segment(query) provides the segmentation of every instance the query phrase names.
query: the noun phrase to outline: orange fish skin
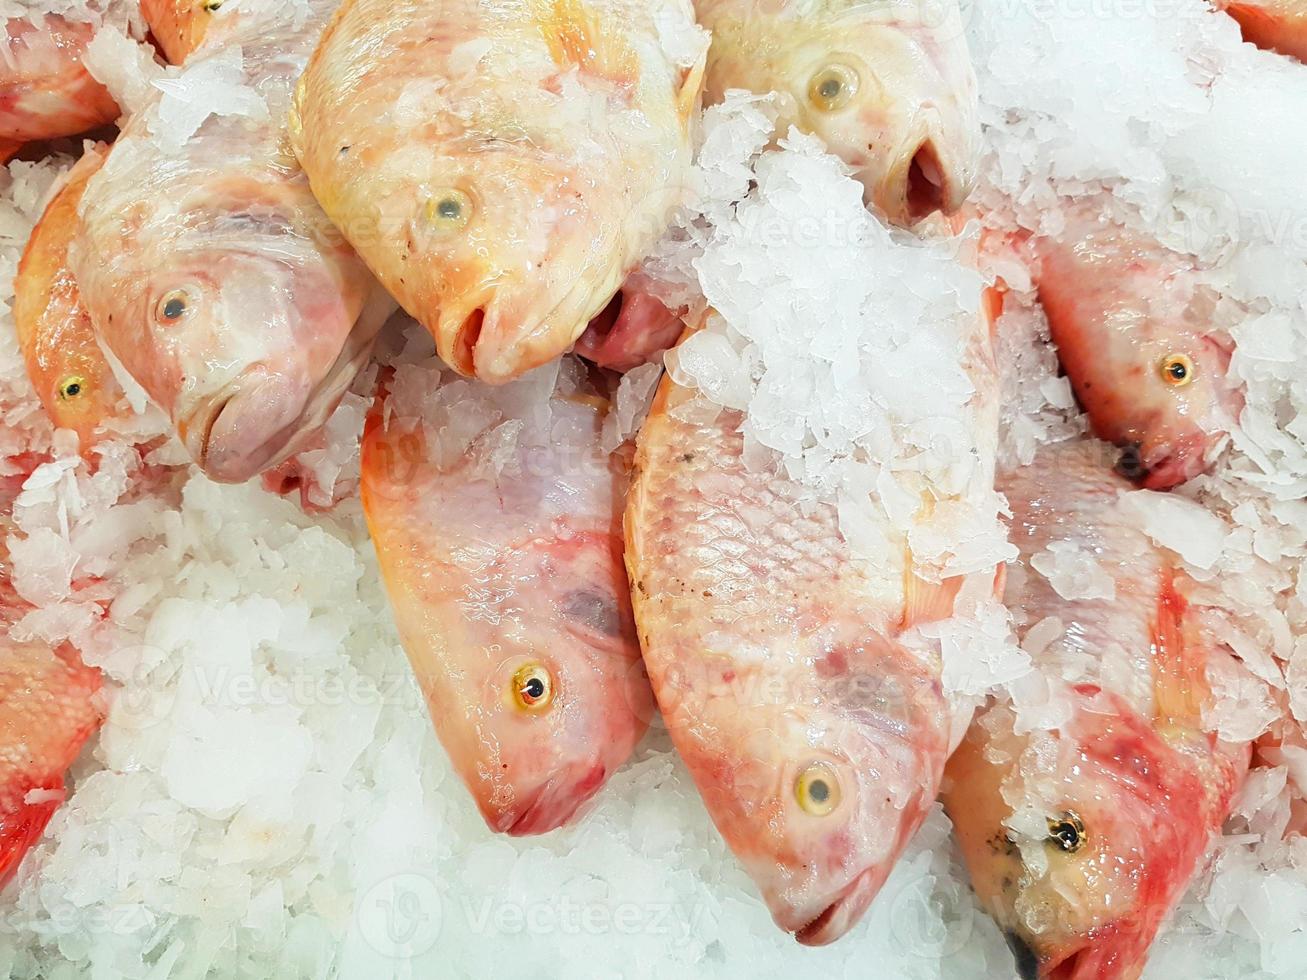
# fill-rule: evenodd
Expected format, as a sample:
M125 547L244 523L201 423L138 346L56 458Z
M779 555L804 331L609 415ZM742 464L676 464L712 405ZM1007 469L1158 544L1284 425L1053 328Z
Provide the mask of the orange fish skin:
M1243 405L1242 392L1228 373L1230 346L1216 336L1196 292L1194 269L1179 256L1119 226L1073 215L1060 236L1036 240L1038 291L1063 368L1096 436L1123 449L1119 471L1148 489L1169 489L1207 470L1214 452ZM1178 380L1167 373L1179 364L1185 375Z
M107 147L102 145L89 148L69 173L63 187L54 195L34 229L18 266L13 310L19 343L32 384L55 427L76 431L83 454L95 444L102 422L129 410L121 402L121 390L101 351L75 279L68 265L68 251L77 229L77 209L87 182L102 164Z
M951 818L977 895L1008 938L1022 980L1132 980L1142 973L1151 942L1184 893L1211 839L1218 833L1249 765L1250 746L1231 744L1205 730L1202 714L1211 702L1207 666L1231 655L1203 635L1173 558L1113 510L1127 482L1106 468L1104 450L1091 443L1044 449L1033 465L999 479L1013 509L1013 537L1023 560L1009 575L1007 601L1026 628L1056 616L1067 632L1036 656L1036 665L1069 702L1069 718L1049 733L1019 734L1011 705L992 701L977 717L947 768L942 799ZM1068 539L1091 551L1115 582L1114 597L1065 600L1029 562L1052 542Z
M221 0L140 0L141 12L150 29L151 34L170 64L181 65L186 59L203 41L214 13L221 5Z
M1301 0L1218 0L1217 6L1238 22L1246 41L1266 50L1275 51L1307 63L1307 5Z
M516 836L545 833L569 822L629 756L649 724L653 704L640 660L622 557L620 508L627 477L619 461L600 450L599 434L608 403L603 390L571 374L550 397L532 397L525 412L521 391L468 384L450 372L408 367L409 396L382 395L370 415L363 445L361 489L364 509L399 632L443 747L491 830ZM412 411L415 383L445 399L470 399L493 417L467 450L441 457L431 443L467 425ZM548 414L548 441L526 428L498 476L477 468L487 442L542 411ZM539 682L540 696L528 701L521 684ZM561 366L580 374L579 362L567 357Z
M97 730L104 716L98 695L102 681L100 671L84 666L69 647L57 652L38 644L17 644L7 640L0 642L0 887L12 877L28 849L36 842L62 799L65 772L76 758L86 740Z
M45 140L82 133L113 121L120 111L107 90L88 73L81 59L97 28L92 24L71 21L57 14L48 14L39 26L26 17L9 18L0 41L8 50L0 62L0 140L22 142Z
M345 0L330 23L296 90L291 122L291 142L323 208L402 307L433 333L441 359L461 374L500 384L567 352L661 235L687 187L692 118L699 98L702 62L681 66L663 47L658 17L694 33L689 0L457 0L441 4L416 4L398 0Z

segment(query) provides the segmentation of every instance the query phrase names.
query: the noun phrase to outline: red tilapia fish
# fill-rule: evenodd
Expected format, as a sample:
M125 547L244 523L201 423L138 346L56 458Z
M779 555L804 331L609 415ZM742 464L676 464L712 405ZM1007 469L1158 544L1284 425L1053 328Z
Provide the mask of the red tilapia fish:
M1307 3L1302 0L1215 0L1215 6L1224 11L1239 24L1245 40L1261 48L1279 52L1307 62Z
M713 35L705 82L705 101L719 102L729 88L780 94L778 128L783 135L792 125L821 137L829 149L852 167L865 188L866 199L895 223L911 225L938 210L950 215L962 206L975 180L981 147L977 86L957 0L927 3L917 0L695 0L700 21Z
M0 634L0 715L0 887L13 876L26 853L39 838L64 797L64 776L87 740L102 723L104 707L99 693L102 682L100 671L85 666L67 643L54 650L37 642L18 642L8 638L9 628L27 606L11 586L9 557L5 542L12 529L7 519L0 519ZM7 511L12 498L6 492L1 498Z
M19 8L28 7L28 13L11 15L5 22L0 55L0 140L18 143L70 136L113 122L120 110L107 90L89 74L82 61L85 50L103 21L102 13L112 5L124 10L124 3L88 4L85 21L47 11L50 4L31 0L20 0Z
M620 512L627 480L625 466L600 448L600 429L609 405L605 389L590 380L581 361L568 357L501 388L489 388L433 366L400 366L368 419L362 459L362 500L402 641L428 703L439 739L491 828L514 835L543 833L566 823L628 757L647 726L652 704L640 662L622 559Z
M241 482L283 461L319 429L369 355L376 333L394 306L349 246L334 232L285 144L290 92L335 2L316 0L305 7L246 2L215 15L199 48L178 75L157 81L155 100L134 114L83 194L79 235L70 257L84 303L104 347L170 417L191 456L211 478ZM197 92L216 112L197 121L193 114Z
M1132 487L1103 464L1105 450L1092 442L1044 448L1034 464L999 480L1009 499L1021 566L1008 575L1007 601L1027 630L1061 628L1035 655L1036 665L1065 706L1065 719L1052 730L1026 733L1011 705L999 701L982 710L948 766L942 799L953 822L977 894L1006 934L1023 980L1133 980L1141 974L1152 940L1181 897L1214 834L1218 833L1248 766L1250 746L1225 743L1206 730L1202 716L1211 702L1207 668L1229 652L1204 634L1185 595L1187 582L1174 555L1155 545L1121 509L1121 494ZM1058 568L1057 561L1096 562L1093 574L1074 575Z
M706 38L694 24L688 0L457 0L427 5L398 0L344 0L297 88L291 132L295 150L323 207L403 307L433 333L442 359L460 373L498 384L557 357L572 345L666 228L672 210L682 198L690 161L690 123L698 101Z
M1205 471L1243 405L1241 390L1228 375L1231 347L1210 322L1212 299L1197 287L1195 271L1183 258L1121 226L1084 215L1072 215L1061 235L1035 240L1038 291L1063 368L1096 436L1123 448L1118 471L1150 489L1168 489Z
M32 232L16 273L13 312L19 343L31 382L54 426L76 431L83 454L94 444L105 420L130 411L109 365L101 351L68 262L68 251L77 227L77 208L87 182L101 165L108 148L102 145L89 148L67 176L64 186L54 195Z
M716 407L665 377L641 431L626 518L627 560L644 659L663 717L720 833L755 881L777 924L807 945L836 941L860 919L934 802L955 731L942 683L939 650L904 642L905 630L950 617L964 578L933 575L915 561L906 530L884 517L876 554L856 553L842 533L836 502L804 500L809 491L746 455L742 412ZM976 337L969 370L977 387L971 401L977 483L991 493L998 418L988 333ZM930 534L932 512L951 495L926 483L915 528ZM992 570L976 585L992 596Z

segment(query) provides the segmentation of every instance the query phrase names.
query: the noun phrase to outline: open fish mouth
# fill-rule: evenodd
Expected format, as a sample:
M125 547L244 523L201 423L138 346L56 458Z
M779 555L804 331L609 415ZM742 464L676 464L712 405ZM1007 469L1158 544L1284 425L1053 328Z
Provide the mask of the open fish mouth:
M807 946L826 945L840 938L857 923L878 892L884 876L877 868L867 868L861 872L841 890L833 900L812 920L794 932L795 938L800 944Z

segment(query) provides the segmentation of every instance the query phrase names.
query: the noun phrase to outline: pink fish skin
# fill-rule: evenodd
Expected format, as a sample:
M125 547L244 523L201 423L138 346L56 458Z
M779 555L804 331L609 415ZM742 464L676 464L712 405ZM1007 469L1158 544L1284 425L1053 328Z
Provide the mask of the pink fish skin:
M249 114L210 115L186 141L171 141L161 109L165 92L133 114L82 197L79 236L69 257L87 310L102 344L170 418L195 463L214 480L241 483L282 462L319 430L370 353L377 331L395 306L323 214L285 141L292 89L335 2L313 0L304 19L269 7L235 7L209 23L203 43L187 61L185 72L202 72L239 48L239 80L249 101Z
M1152 940L1185 891L1213 835L1218 834L1250 761L1250 745L1226 743L1205 728L1202 715L1212 699L1207 668L1230 653L1205 636L1174 556L1157 546L1119 510L1122 492L1131 486L1105 466L1106 448L1091 442L1044 449L1032 465L999 478L1013 511L1013 536L1023 562L1008 575L1007 600L1024 629L1056 616L1066 631L1036 655L1036 666L1069 703L1068 718L1049 733L1019 734L1012 706L994 701L978 715L947 768L942 798L956 831L976 894L1007 935L1022 980L1134 980L1142 972ZM1092 554L1113 582L1114 595L1090 599L1064 599L1031 562L1058 542L1071 542Z
M401 367L368 420L361 467L363 504L399 632L443 746L491 829L512 835L541 834L566 824L627 759L648 725L653 704L641 664L622 559L620 511L628 475L621 461L600 449L600 431L609 404L603 386L590 380L580 362L571 357L501 388L490 388L432 368Z
M112 122L120 111L107 90L89 74L82 62L86 47L96 33L96 25L51 13L39 18L17 15L6 20L0 42L5 49L0 58L0 141L24 142L46 140L81 133Z
M651 684L674 743L692 776L716 827L757 886L777 925L805 945L823 945L839 939L860 920L934 803L953 737L952 709L943 691L939 653L911 648L901 640L904 629L950 616L962 579L923 580L902 531L886 523L884 553L856 556L841 532L837 507L830 501L801 507L802 489L782 475L746 465L741 413L724 409L701 422L692 392L665 377L638 438L635 473L626 513L627 563L641 643ZM997 433L995 386L987 325L973 337L978 458L992 460Z
M1213 331L1202 293L1197 289L1194 270L1182 257L1116 224L1073 215L1062 234L1036 240L1038 291L1063 368L1096 436L1122 448L1119 471L1149 489L1169 489L1203 472L1243 405L1242 392L1228 374L1231 346Z

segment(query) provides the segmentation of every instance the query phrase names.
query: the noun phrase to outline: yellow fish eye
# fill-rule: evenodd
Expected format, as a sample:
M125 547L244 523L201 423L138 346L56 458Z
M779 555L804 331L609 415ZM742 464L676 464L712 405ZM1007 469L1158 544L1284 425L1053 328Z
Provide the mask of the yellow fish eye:
M223 0L205 0L202 4L203 9L207 12L214 12L221 8Z
M175 324L185 316L190 308L189 295L184 289L176 289L168 292L161 297L156 306L155 316L159 323L167 325Z
M60 399L66 401L76 398L82 394L86 389L86 381L82 376L74 375L66 378L59 383L58 392Z
M1159 365L1159 372L1163 380L1172 386L1179 387L1189 384L1194 378L1196 370L1192 360L1187 356L1181 353L1175 353L1164 356Z
M1082 847L1086 840L1085 826L1081 818L1072 811L1067 811L1054 818L1049 818L1047 843L1067 853L1074 853Z
M813 76L808 86L808 97L814 107L823 112L833 112L845 107L857 93L859 86L859 78L856 72L845 65L836 63L824 67Z
M514 700L518 707L526 711L537 712L545 710L553 700L554 690L551 673L540 663L528 663L519 668L512 676L511 689Z
M455 188L447 188L436 192L426 203L426 216L428 223L440 232L457 232L466 227L471 220L474 210L474 203L469 195Z
M799 805L806 813L816 816L826 816L837 808L841 799L841 793L838 778L833 767L824 762L812 762L800 771L794 786L794 794Z

